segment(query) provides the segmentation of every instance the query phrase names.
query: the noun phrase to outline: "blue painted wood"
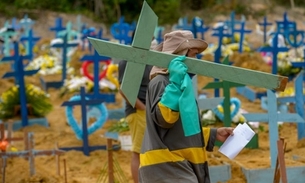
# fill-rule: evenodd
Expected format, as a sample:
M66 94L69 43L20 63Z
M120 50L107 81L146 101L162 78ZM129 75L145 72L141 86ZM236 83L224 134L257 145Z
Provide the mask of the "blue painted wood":
M251 30L246 30L245 27L245 22L241 22L240 29L236 29L233 31L238 32L240 33L239 48L239 53L242 53L243 52L243 48L244 36L246 34L248 34L252 32Z
M36 125L40 125L45 127L49 127L49 124L47 119L45 118L32 118L28 119L28 126ZM13 122L12 129L13 131L17 131L21 129L22 127L23 129L22 120L17 120ZM7 129L7 125L5 122L6 127Z
M231 165L224 163L226 164L214 166L209 166L209 171L211 182L212 183L224 183L230 180L231 178ZM221 173L221 177L220 175Z
M275 170L274 168L256 169L247 169L243 167L242 166L242 170L246 178L247 182L248 183L269 183L273 182L274 178L274 174ZM305 177L305 167L303 166L299 166L297 167L286 167L286 171L287 175L288 183L304 183Z
M132 28L128 23L124 22L124 17L121 17L118 22L111 25L110 30L111 35L116 39L119 40L119 43L128 45L131 44L132 40L131 33L134 29L132 29Z
M233 11L231 11L230 15L230 19L225 21L226 26L227 25L229 29L229 33L231 38L231 42L236 42L233 40L235 40L234 36L236 29L235 30L235 25L237 25L245 21L246 20L236 20L235 17L235 12Z
M68 43L67 37L67 33L64 37L63 35L63 43L58 43L51 46L57 48L62 48L62 77L60 81L57 81L45 82L43 78L40 78L41 83L46 92L49 87L60 88L63 84L64 80L66 79L67 61L67 50L69 47L73 47L78 46L78 43ZM51 83L53 84L48 84Z
M260 98L267 95L267 93L265 92L257 92L250 88L246 86L244 87L236 87L236 89L237 93L245 97L249 100L253 102L257 99L262 99Z
M296 29L296 22L292 21L289 21L288 17L287 12L284 12L283 17L283 21L276 21L277 27L277 32L284 35L285 36L287 31L292 31L290 30L295 31ZM289 37L284 37L287 38Z
M285 31L285 34L286 40L289 44L291 46L294 48L296 48L302 46L304 43L304 37L305 31L301 30L298 30L294 29L296 30L289 30ZM301 37L301 38L299 41L298 38L300 35Z
M105 101L102 99L86 100L86 96L85 89L84 87L81 87L80 94L81 99L78 101L67 101L63 102L61 106L72 106L79 105L81 106L82 122L82 126L83 134L82 138L83 142L83 146L81 147L63 147L59 149L66 150L78 150L83 152L85 154L83 155L89 156L90 152L95 150L102 149L106 150L106 146L105 145L101 146L89 146L88 138L87 123L87 113L86 106L89 105L93 105L101 103ZM117 149L118 146L114 146L113 148Z
M99 63L101 62L110 61L111 59L110 57L100 56L95 49L93 55L89 55L89 54L83 56L80 60L81 61L92 61L94 64L94 83L93 94L89 94L85 95L87 96L93 99L93 98L98 99L104 99L106 103L107 102L115 102L115 95L114 93L110 94L102 94L100 93L99 82Z
M29 61L32 61L33 57L33 49L35 45L36 42L40 40L40 37L34 37L34 34L32 29L30 29L28 33L28 35L24 36L23 35L20 39L21 42L25 41L27 46L26 49L26 53L29 57Z
M263 40L264 42L262 43L266 43L267 41L267 27L272 25L272 23L267 21L267 17L265 15L263 21L264 22L261 22L257 23L261 26L263 26Z
M58 32L62 31L66 29L62 24L62 19L61 17L57 17L55 20L55 24L54 27L50 27L49 29L50 31L54 31L55 33L55 38L58 38L59 37Z
M66 29L58 32L58 37L60 37L64 39L65 39L64 37L66 36L68 41L75 40L75 38L77 38L80 34L80 33L74 30L73 31L72 24L70 21L66 24Z
M23 61L24 57L25 56L19 55L19 50L18 43L16 42L14 43L15 55L15 67L16 65L14 72L9 72L4 75L3 78L14 77L16 81L17 80L18 80L19 90L20 103L21 109L21 113L22 125L23 127L28 126L28 117L26 97L25 88L25 82L24 77L28 75L32 75L38 72L39 70L24 71Z
M225 30L224 26L220 26L220 27L213 29L214 34L213 32L212 36L218 37L218 46L214 54L214 62L216 63L220 63L220 60L222 55L221 48L224 36L225 37L230 37L231 35L227 33L224 32ZM214 97L218 97L220 96L219 91L219 89L215 89L214 92ZM219 81L220 80L215 78L214 81L215 82Z
M272 64L272 74L277 74L278 71L277 66L277 56L279 52L286 52L290 49L286 47L278 47L278 37L279 33L277 32L275 33L274 34L274 35L271 47L262 47L258 49L258 52L272 52L272 59L273 57Z
M3 37L4 43L3 52L5 57L6 57L10 56L10 52L11 46L10 48L11 41L11 37L14 37L17 33L14 31L5 31L1 33L0 32L0 36ZM4 26L4 28L8 28L7 29L10 27L7 21Z
M268 122L269 128L270 153L271 159L271 168L273 168L276 166L277 154L277 141L279 137L278 136L278 121L288 122L305 123L304 119L298 114L288 113L278 113L277 102L277 100L274 92L270 90L267 91L268 112L269 113L251 113L243 114L247 121L249 121Z
M192 21L192 31L194 35L194 38L198 38L198 34L200 34L200 37L199 38L204 40L204 35L210 28L210 27L205 25L203 19L202 19L198 17L194 17Z
M278 103L285 105L288 103L295 103L295 109L298 114L304 119L305 119L304 108L305 100L305 96L303 93L304 74L304 70L302 70L297 76L295 79L294 84L295 92L295 96L283 97L279 97L278 99ZM301 123L299 123L297 124L298 130L298 140L305 138L305 125Z
M179 18L178 23L175 27L175 29L179 29L192 31L193 28L191 23L190 25L188 22L188 17L186 16L184 17Z
M159 45L162 41L163 43L163 32L165 28L161 26L157 26L154 32L154 36L157 41L157 42Z
M31 29L32 31L32 26L34 25L34 21L32 19L28 18L28 15L26 14L23 19L21 19L19 23L20 25L23 29L23 36L28 37L29 37L29 33ZM30 42L26 42L25 46L26 48L26 54L29 55L30 53Z
M15 31L19 31L21 27L19 23L17 22L17 18L14 17L13 19L12 17L11 26Z

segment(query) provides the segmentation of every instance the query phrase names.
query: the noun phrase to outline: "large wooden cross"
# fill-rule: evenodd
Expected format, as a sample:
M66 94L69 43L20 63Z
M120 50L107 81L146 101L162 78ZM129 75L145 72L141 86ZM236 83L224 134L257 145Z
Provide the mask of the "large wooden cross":
M178 56L176 55L149 50L151 43L155 27L156 27L158 18L148 4L144 0L133 42L131 46L119 44L93 38L88 38L90 42L99 54L102 55L126 60L128 61L121 87L121 89L127 98L131 105L135 105L135 103L146 64L160 67L167 68L171 60ZM209 61L194 59L196 58L187 58L184 62L188 67L188 72L196 74L219 79L243 84L280 91L284 91L289 78L258 71L215 63Z

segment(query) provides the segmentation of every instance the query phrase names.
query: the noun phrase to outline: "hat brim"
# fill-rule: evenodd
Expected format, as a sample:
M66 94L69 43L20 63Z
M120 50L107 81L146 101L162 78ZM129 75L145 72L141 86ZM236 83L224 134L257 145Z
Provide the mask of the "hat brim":
M208 46L207 42L203 41L205 40L195 39L190 39L188 40L183 42L179 44L179 45L176 49L168 51L163 51L163 52L172 54L174 53L178 53L184 50L186 50L194 48L198 49L198 53L202 53ZM163 48L163 42L162 42L153 49L156 51L162 52Z

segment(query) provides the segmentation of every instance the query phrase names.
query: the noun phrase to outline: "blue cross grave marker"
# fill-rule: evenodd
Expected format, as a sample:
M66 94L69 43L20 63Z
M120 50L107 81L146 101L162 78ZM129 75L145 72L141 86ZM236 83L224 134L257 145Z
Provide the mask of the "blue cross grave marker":
M83 145L80 147L61 147L60 149L65 151L74 150L82 151L85 154L83 155L89 156L89 152L101 149L107 150L105 145L99 146L89 146L88 137L87 118L86 106L89 105L95 105L100 104L105 101L102 99L86 100L85 88L83 87L81 87L80 94L80 100L78 101L66 101L60 106L74 106L79 105L81 106L82 122L82 137ZM113 149L118 149L118 146L114 144Z
M279 137L278 132L278 122L281 121L286 122L290 122L305 123L304 119L298 114L290 113L278 113L276 96L274 92L270 90L267 90L268 109L268 113L249 113L243 114L247 121L249 121L268 122L269 130L270 153L271 159L271 168L274 168L276 164L277 158L277 148L276 143Z
M296 30L296 22L292 21L289 21L288 18L287 12L284 12L283 17L283 21L276 21L277 27L277 32L284 35L285 37L285 33L288 31L292 30L292 31Z
M261 26L263 26L263 40L264 42L262 43L266 43L267 41L267 36L269 36L267 32L267 27L272 25L272 23L267 21L267 17L265 15L263 21L264 22L261 22L257 23Z
M66 29L62 24L62 19L61 17L57 17L55 20L55 24L54 27L50 27L49 29L50 31L54 31L55 33L55 37L58 38L59 36L58 37L58 32L62 31Z
M260 52L272 52L272 74L277 74L278 72L277 60L277 56L279 52L286 52L290 49L286 47L279 47L278 44L278 37L279 33L277 32L273 34L274 37L272 39L272 45L269 46L271 47L262 47L257 50Z
M239 32L240 33L239 48L239 53L242 53L243 51L243 46L244 36L245 34L249 34L253 31L249 30L245 30L245 21L244 21L240 23L240 29L234 29L235 32Z
M33 49L36 42L40 40L40 37L34 37L33 30L31 29L28 34L27 36L22 36L20 39L20 41L26 41L28 46L29 47L25 48L29 50L26 50L26 54L29 56L29 60L32 61L33 57Z
M12 41L11 42L11 38L15 36L17 33L14 31L9 30L9 26L8 22L6 22L0 33L0 36L3 37L4 41L4 46L3 50L4 56L10 56L10 49L11 49L10 45Z
M104 99L104 102L114 102L115 100L115 95L113 94L104 94L100 93L99 88L99 63L108 61L112 58L109 57L101 56L94 50L94 54L92 55L85 55L79 60L82 61L92 61L94 65L94 83L93 94L87 94L90 98L99 99Z
M133 31L133 30L129 24L125 22L124 21L124 17L121 17L118 22L111 25L110 30L111 35L122 44L127 44L125 45L131 44L131 37L130 32Z
M45 82L43 78L41 76L40 79L41 83L45 91L49 89L47 88L60 88L63 84L64 80L66 79L67 63L67 50L69 47L73 47L78 46L78 43L68 43L67 36L67 34L63 36L63 43L57 43L51 46L57 48L62 48L62 77L60 81L57 81Z
M28 126L28 116L27 105L25 89L25 82L24 78L25 76L29 76L37 73L40 70L34 70L24 71L23 61L24 57L24 56L19 55L18 43L16 42L14 43L15 51L15 55L14 59L15 65L16 66L14 72L9 72L5 74L2 78L6 78L13 77L18 81L19 89L20 101L21 111L22 125L23 127Z
M203 39L204 39L204 35L210 28L209 26L205 26L203 19L202 19L198 17L194 17L192 21L192 31L194 35L194 38L197 38L198 37L198 33L200 34L200 38Z
M212 30L215 32L211 35L217 37L218 37L218 46L214 54L214 62L216 63L220 63L221 56L222 54L221 49L224 36L225 37L230 37L230 34L226 33L225 32L225 25L224 27L223 25L218 27ZM219 90L217 87L214 91L214 97L218 97L220 96L219 91ZM215 78L214 81L215 82L219 81L219 80Z
M295 109L298 114L304 119L305 119L304 108L305 100L305 96L303 93L304 75L304 70L302 70L297 76L295 79L294 87L295 89L295 96L282 97L278 97L278 102L282 104L293 103L295 103ZM298 140L305 138L305 124L301 123L299 123L297 124L298 132Z

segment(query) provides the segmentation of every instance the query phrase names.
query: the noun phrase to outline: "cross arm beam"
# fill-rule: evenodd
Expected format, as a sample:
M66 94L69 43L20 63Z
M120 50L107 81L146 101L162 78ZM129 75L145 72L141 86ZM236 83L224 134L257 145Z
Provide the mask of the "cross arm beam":
M284 91L289 78L286 77L248 69L216 63L208 61L191 58L186 58L185 63L188 67L188 72L196 74L219 79L238 83L253 86L279 91ZM167 68L171 60L178 56L177 55L169 54L138 48L133 47L110 42L94 38L88 37L89 40L99 54L102 55L126 60L130 62L152 65L164 68Z

